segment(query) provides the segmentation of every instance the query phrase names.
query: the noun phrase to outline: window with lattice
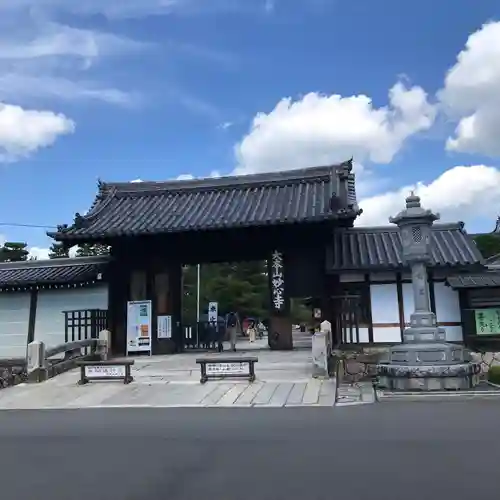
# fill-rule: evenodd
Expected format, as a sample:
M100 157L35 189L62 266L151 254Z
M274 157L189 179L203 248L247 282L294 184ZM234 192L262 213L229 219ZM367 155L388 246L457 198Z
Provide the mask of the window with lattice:
M413 227L412 229L412 233L413 241L416 243L420 243L422 240L422 231L420 227Z

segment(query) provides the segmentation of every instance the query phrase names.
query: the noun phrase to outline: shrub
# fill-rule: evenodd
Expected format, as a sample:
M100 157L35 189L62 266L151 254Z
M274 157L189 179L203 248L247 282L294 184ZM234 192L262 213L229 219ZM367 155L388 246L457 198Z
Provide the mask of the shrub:
M500 385L500 365L494 365L496 366L491 366L488 371L488 381L492 382L492 383Z

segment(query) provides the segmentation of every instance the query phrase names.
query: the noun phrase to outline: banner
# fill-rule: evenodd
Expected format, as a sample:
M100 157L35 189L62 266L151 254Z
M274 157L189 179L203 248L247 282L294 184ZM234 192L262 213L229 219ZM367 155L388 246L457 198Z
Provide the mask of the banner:
M216 302L209 302L208 309L208 321L217 323L218 321L218 303Z
M476 331L477 335L500 335L500 309L480 309L474 311L475 315Z
M151 355L151 300L146 300L142 301L128 301L127 318L127 354L134 352L149 352Z

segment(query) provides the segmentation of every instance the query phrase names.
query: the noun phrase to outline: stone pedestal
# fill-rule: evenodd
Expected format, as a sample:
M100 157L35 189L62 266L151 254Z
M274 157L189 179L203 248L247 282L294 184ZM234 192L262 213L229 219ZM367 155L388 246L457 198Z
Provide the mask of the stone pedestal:
M434 343L425 343L403 344L391 348L387 359L377 366L378 386L382 388L394 391L434 391L471 389L478 384L481 368L479 363L470 361L470 357L468 353L463 347L458 345L436 342Z

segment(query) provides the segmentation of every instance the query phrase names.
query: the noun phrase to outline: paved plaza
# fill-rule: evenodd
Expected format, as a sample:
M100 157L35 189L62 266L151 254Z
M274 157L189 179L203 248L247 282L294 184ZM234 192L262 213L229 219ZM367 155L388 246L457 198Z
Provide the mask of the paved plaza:
M334 378L325 380L312 378L312 360L309 334L294 332L294 343L300 347L293 351L270 351L267 346L267 338L259 339L254 343L249 343L247 339L239 339L237 352L211 353L198 353L192 352L174 355L137 357L132 368L133 383L126 385L118 381L95 381L83 386L77 384L80 374L78 369L57 376L40 384L23 384L0 391L0 409L51 409L106 407L275 407L315 406L333 407L336 397L336 382ZM237 357L251 355L259 357L256 366L257 380L253 383L240 379L209 380L206 384L200 384L200 368L195 359L204 356L217 357L229 354ZM339 406L374 402L371 384L339 387L337 397Z

